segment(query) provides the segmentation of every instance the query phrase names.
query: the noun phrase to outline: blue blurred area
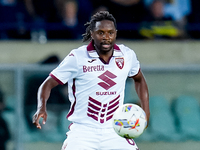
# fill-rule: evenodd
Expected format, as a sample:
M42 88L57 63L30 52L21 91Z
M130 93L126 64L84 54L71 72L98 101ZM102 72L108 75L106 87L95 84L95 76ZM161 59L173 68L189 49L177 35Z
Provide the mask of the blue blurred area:
M154 0L139 0L135 3L126 4L125 1L123 2L112 0L65 0L16 0L0 0L0 39L28 39L37 40L41 37L41 41L45 43L46 40L53 39L81 39L85 29L84 24L89 21L90 17L96 12L102 10L107 10L114 15L118 24L118 38L127 39L145 39L151 37L155 38L160 37L170 39L180 39L193 38L197 39L200 38L200 25L199 27L200 19L200 12L198 8L200 4L199 0L164 0L163 12L165 17L170 18L171 26L172 30L168 30L165 27L164 31L158 33L150 28L146 26L143 28L144 23L151 13L149 10ZM163 33L166 32L181 32L184 31L184 35L175 36L175 38L168 34ZM166 26L163 22L161 27Z

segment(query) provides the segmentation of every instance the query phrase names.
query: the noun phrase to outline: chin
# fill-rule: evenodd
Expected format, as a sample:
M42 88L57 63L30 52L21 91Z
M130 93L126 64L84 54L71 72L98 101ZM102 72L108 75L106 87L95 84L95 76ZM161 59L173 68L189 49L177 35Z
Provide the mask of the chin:
M101 50L105 52L108 52L112 50L112 46L111 48L107 48L107 49L102 48Z

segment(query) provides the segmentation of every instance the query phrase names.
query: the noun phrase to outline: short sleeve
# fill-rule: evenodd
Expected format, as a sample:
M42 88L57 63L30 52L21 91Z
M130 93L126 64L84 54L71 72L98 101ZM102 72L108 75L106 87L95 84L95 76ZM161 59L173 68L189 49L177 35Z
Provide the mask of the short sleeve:
M138 73L140 68L140 64L134 51L132 49L130 53L132 54L130 54L131 58L131 66L128 76L130 77L134 76Z
M58 67L53 70L50 74L51 77L55 79L58 83L63 84L67 83L69 80L75 78L77 74L78 70L77 58L76 57L74 52L72 52L74 51L70 52L58 66Z

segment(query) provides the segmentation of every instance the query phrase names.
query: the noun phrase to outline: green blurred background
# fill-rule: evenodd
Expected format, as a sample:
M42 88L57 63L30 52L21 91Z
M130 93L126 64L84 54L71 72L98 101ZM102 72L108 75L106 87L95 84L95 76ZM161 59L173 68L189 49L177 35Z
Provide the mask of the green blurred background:
M28 79L32 76L36 77L38 75L46 78L48 74L56 65L41 66L40 62L50 56L55 55L61 60L73 49L87 43L72 40L74 41L49 41L45 44L41 44L28 41L0 41L0 86L5 94L5 100L6 108L5 119L7 120L11 133L11 138L8 143L8 150L30 150L34 149L49 150L61 149L62 143L65 138L65 130L67 130L66 124L70 123L65 120L65 116L61 116L68 110L69 104L62 106L49 104L49 119L43 130L39 131L30 129L29 128L24 117L26 112L24 109L24 102L26 98L27 86ZM184 134L179 129L180 123L176 123L176 116L173 110L173 102L180 96L190 96L197 100L199 105L200 99L200 90L199 86L200 80L200 42L193 40L169 41L161 40L153 41L119 40L117 43L126 45L135 51L140 62L149 87L150 98L161 97L169 103L170 109L170 115L173 121L166 124L166 130L168 125L173 123L176 133L171 132L171 138L164 138L159 132L157 136L153 133L153 122L150 122L149 127L141 137L142 138L134 139L141 150L199 150L200 144L199 139L191 137L183 138ZM127 80L126 95L125 102L138 102L137 96L131 91L135 88L128 83L132 82ZM167 118L163 117L156 123L160 123ZM30 110L36 110L35 104ZM190 122L191 126L199 122ZM178 138L174 137L174 134L179 134ZM200 120L200 113L196 114ZM195 132L200 135L199 129ZM32 95L33 99L37 95Z

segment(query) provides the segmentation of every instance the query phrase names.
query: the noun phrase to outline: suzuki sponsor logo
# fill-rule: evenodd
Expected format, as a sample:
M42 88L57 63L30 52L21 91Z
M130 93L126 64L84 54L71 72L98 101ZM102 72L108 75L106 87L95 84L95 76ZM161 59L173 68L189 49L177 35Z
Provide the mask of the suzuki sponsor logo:
M102 74L99 76L97 77L104 81L105 82L99 82L98 85L99 85L103 88L107 90L116 84L113 80L110 80L116 78L117 76L107 70L107 71Z
M108 92L96 92L96 95L116 95L117 92L115 91L112 91Z

